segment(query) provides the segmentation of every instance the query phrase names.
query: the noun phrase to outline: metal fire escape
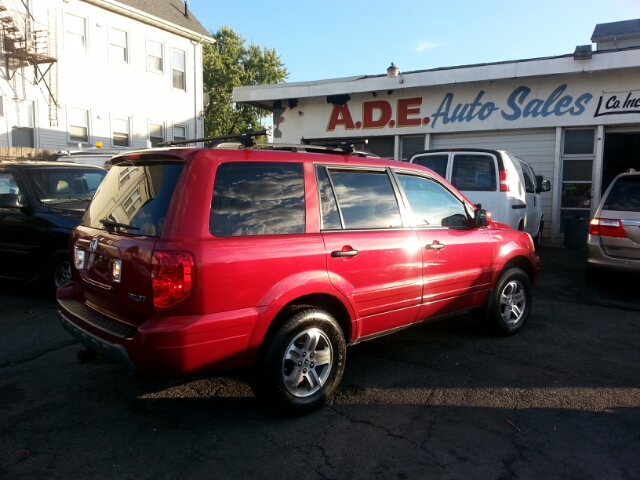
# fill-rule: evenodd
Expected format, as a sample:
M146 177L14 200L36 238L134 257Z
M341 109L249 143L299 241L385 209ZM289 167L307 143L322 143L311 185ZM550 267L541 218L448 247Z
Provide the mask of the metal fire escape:
M24 68L34 67L34 83L40 85L48 100L50 126L56 126L58 119L58 104L56 19L55 11L48 11L47 25L36 22L24 0L0 0L0 24L2 40L2 51L4 55L6 70L6 80L11 81L19 70L24 78ZM16 1L20 2L22 8L16 8Z

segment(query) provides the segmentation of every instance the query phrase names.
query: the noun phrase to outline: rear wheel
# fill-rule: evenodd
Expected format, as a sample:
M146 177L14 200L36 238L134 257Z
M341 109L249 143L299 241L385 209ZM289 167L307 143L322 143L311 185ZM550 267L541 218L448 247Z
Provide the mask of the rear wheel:
M71 281L71 267L68 254L64 253L54 255L50 265L48 279L50 287L55 291L59 287Z
M531 283L526 273L518 268L510 268L502 273L491 295L491 300L486 310L485 320L489 328L499 335L507 336L518 333L524 325L531 311L532 297Z
M256 397L278 411L290 415L301 415L321 407L337 388L343 374L346 355L346 346L343 334L334 318L326 312L316 309L307 309L294 313L280 328L259 358L256 365L252 388Z

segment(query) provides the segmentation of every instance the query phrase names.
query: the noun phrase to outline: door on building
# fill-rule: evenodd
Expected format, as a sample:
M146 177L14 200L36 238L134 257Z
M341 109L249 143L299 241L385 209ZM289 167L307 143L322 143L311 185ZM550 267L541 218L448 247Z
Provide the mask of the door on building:
M34 105L33 101L19 101L17 104L17 115L12 130L11 139L13 147L27 147L32 148L35 146L34 127Z
M605 133L601 195L605 191L612 181L617 175L626 171L630 168L640 171L640 132L624 133L615 133Z

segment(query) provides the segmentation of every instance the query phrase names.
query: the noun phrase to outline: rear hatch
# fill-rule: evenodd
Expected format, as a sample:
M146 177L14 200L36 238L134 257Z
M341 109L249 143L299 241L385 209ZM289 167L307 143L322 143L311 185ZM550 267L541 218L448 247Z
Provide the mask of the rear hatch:
M606 235L601 234L600 238L604 250L607 255L619 258L640 259L640 175L626 175L616 179L604 201L600 215L601 219L618 220L625 234Z
M184 167L184 160L176 156L146 154L148 155L125 155L118 158L99 188L84 216L82 223L74 232L71 243L74 257L73 278L81 284L85 300L94 308L134 326L139 326L152 315L154 310L152 282L151 277L154 247L161 235L176 185Z

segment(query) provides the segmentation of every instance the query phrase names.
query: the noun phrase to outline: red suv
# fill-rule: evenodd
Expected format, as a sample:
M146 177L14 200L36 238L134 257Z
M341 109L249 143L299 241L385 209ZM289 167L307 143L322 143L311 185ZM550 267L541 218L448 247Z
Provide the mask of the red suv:
M298 414L320 407L338 386L345 367L346 346L389 333L416 323L470 310L500 335L518 333L529 315L532 303L531 288L538 278L539 264L530 235L493 222L440 176L425 167L389 160L350 155L338 149L269 147L236 149L171 147L118 155L70 240L73 280L57 291L62 326L90 349L137 372L161 374L181 374L235 368L250 369L255 396L283 411Z

